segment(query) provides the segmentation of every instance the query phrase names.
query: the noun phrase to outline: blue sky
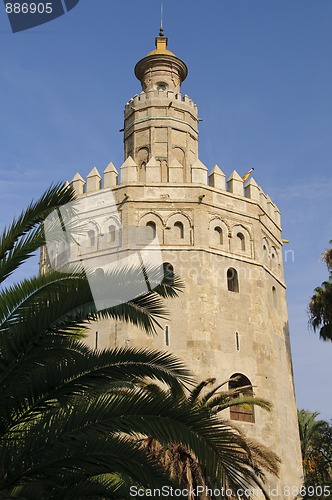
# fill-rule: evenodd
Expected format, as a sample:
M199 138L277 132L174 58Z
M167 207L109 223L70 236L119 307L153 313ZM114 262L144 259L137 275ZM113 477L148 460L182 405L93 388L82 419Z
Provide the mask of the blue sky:
M198 105L202 121L200 127L200 158L210 169L217 162L227 175L235 168L241 174L254 166L256 179L282 211L283 234L290 242L286 249L293 251L294 259L288 258L285 266L297 400L299 407L319 411L324 419L332 419L332 407L330 385L332 373L332 343L322 343L308 328L307 304L314 288L328 276L319 256L332 238L331 197L332 189L332 0L211 0L203 2L164 0L164 24L170 48L188 64L189 75L182 88ZM78 170L84 177L95 165L101 172L111 160L119 168L123 160L122 133L124 103L141 89L133 73L134 64L154 47L154 38L158 31L160 3L154 0L116 2L111 0L80 0L78 6L61 18L29 31L12 34L2 3L0 7L0 145L0 166L1 226L7 224L32 198L36 198L53 182L70 179ZM23 270L28 274L36 271L34 261Z

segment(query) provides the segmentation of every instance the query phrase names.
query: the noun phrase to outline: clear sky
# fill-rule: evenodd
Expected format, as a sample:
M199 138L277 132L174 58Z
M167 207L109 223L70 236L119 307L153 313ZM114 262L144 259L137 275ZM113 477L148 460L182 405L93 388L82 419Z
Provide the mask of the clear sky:
M307 305L314 288L327 278L327 272L319 257L332 238L331 200L332 196L332 0L164 0L164 25L170 49L187 63L190 73L182 88L198 105L202 121L200 127L200 159L210 170L216 162L228 176L234 168L242 175L251 167L255 168L255 179L282 211L283 237L290 240L285 266L297 400L299 407L320 412L323 418L332 419L331 377L332 373L332 343L324 343L308 329ZM158 34L160 3L155 0L127 0L120 2L112 0L82 0L70 13L33 30L12 34L3 4L0 4L0 166L1 226L7 224L32 198L36 198L53 182L70 179L78 170L84 177L95 165L101 172L111 160L119 168L123 160L122 132L124 103L141 89L133 73L134 64L154 47L154 37ZM24 271L30 274L36 270L35 260Z

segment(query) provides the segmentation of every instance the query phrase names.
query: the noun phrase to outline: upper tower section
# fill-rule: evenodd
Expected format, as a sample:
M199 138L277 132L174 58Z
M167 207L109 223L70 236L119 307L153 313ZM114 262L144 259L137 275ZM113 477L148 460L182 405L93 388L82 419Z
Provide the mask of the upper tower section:
M156 90L163 91L170 90L174 92L180 92L181 83L184 81L188 74L188 70L186 64L173 53L167 49L168 42L168 38L164 36L163 30L161 29L158 37L156 37L155 42L156 48L145 57L138 62L135 67L135 76L141 81L143 92L148 92L151 90Z
M156 48L135 65L135 75L140 80L142 87L142 92L130 99L125 108L124 125L124 136L125 160L131 155L139 170L138 176L139 182L145 182L146 176L146 166L150 160L159 165L161 174L160 181L176 183L191 182L191 166L198 162L198 126L197 107L187 95L182 96L180 92L181 86L188 73L187 65L167 48L168 40L161 27L159 35L156 39Z

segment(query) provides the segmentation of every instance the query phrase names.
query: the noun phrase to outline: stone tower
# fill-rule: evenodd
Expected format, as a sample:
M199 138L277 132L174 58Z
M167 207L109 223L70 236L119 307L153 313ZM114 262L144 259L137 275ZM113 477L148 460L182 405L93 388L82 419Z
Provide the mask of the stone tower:
M149 226L160 240L164 262L180 276L185 284L185 289L178 299L165 303L171 314L156 337L149 337L134 327L109 321L101 321L91 326L90 344L98 347L130 345L170 350L185 361L199 380L215 376L220 383L237 374L242 385L252 385L254 394L273 402L273 410L269 413L261 409L232 411L224 416L237 421L247 434L260 439L282 458L280 480L271 479L271 487L278 487L276 498L285 498L283 486L300 486L302 473L289 337L286 295L283 271L280 214L277 207L252 178L245 186L239 174L234 170L228 178L216 164L210 173L198 157L198 121L197 107L189 97L180 93L181 84L188 74L186 64L167 49L167 40L162 31L156 39L156 48L136 64L135 74L142 84L142 92L126 102L124 116L124 159L119 183L117 170L111 162L106 169L103 180L95 167L85 181L78 173L71 181L81 199L90 202L84 218L90 226L88 246L71 255L72 260L79 260L83 253L88 258L97 254L105 259L122 246L116 231L121 226ZM118 204L119 218L103 212L103 198L111 189ZM93 223L98 213L99 224Z

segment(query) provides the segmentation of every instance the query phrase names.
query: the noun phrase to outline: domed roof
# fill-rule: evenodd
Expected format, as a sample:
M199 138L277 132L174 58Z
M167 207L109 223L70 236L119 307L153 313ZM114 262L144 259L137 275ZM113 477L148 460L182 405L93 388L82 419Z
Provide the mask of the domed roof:
M180 83L187 77L188 71L186 64L173 53L167 49L168 38L164 36L163 30L161 27L159 34L160 35L155 38L156 48L148 53L145 57L138 62L135 67L135 76L141 81L144 91L146 87L145 79L146 80L151 82L151 74L147 75L153 71L159 75L158 71L168 75L171 80L172 80L177 72Z
M160 55L165 54L163 55L168 55L176 57L174 53L165 48L159 48L161 47L157 48L147 54L147 57L153 55Z
M161 26L160 30L159 35L155 40L155 44L156 48L147 54L146 58L147 57L154 55L167 55L171 56L176 57L175 54L167 49L168 39L164 34L163 28Z

